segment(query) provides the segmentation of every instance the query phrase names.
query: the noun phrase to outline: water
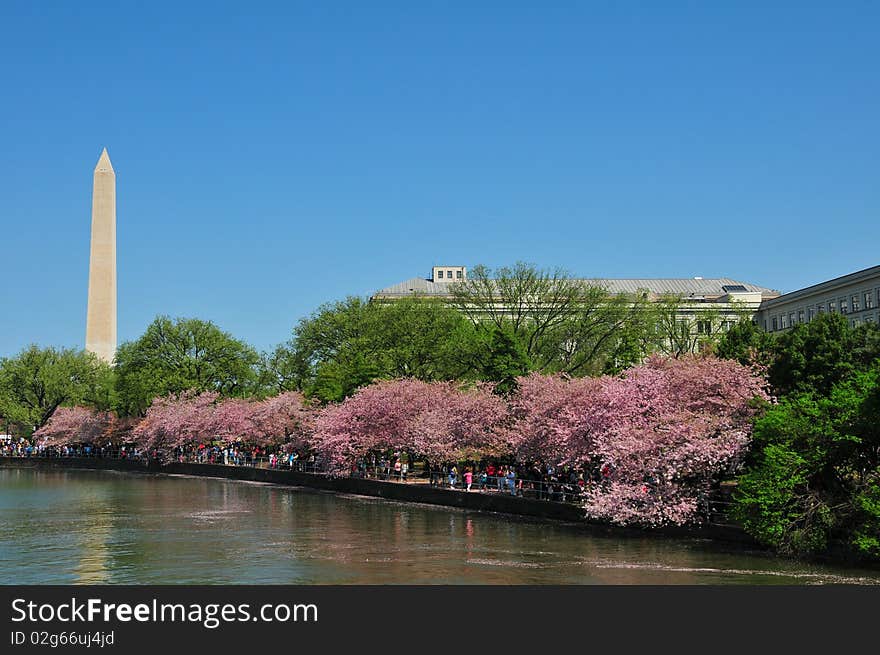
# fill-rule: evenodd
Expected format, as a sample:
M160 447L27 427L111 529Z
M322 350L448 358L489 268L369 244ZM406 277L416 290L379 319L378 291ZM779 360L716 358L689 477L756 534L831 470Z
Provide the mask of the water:
M767 557L702 540L593 536L577 526L515 519L511 517L324 493L301 489L213 479L97 471L0 469L0 584L128 583L133 584L410 584L780 584L880 584L880 572L811 565Z

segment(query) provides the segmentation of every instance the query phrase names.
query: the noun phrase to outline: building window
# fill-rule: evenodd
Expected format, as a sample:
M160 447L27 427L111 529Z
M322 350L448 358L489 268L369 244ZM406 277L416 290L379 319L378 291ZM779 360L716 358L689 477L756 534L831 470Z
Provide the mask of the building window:
M859 312L860 310L860 299L858 295L852 295L851 297L852 307L852 311L855 312Z
M438 270L437 275L438 279L443 279L443 274L445 273L441 270Z
M798 322L800 323L804 323L805 321L804 315L804 310L799 310L798 313Z
M773 331L777 331L779 329L778 325L778 321L777 317L773 317L772 320L772 329Z
M458 279L462 279L463 277L463 273L461 270L457 270L459 271L456 271L456 278Z
M812 307L812 306L808 308L807 313L807 318L808 322L813 320L816 314L816 308Z
M825 305L823 304L819 304L817 307L818 313L821 314L825 313Z
M711 321L701 320L697 322L697 330L698 334L707 335L711 334Z
M790 313L789 316L789 327L793 327L796 323L796 317L795 313Z
M832 300L831 299L828 303L828 309L829 313L835 313L836 311L836 301Z
M448 279L452 279L453 275L452 276L452 271L450 270L451 271L447 271L447 277Z
M841 298L840 301L840 313L842 314L846 314L850 311L849 310L848 302L846 298Z
M865 309L872 309L874 306L872 293L869 291L864 292L864 297Z

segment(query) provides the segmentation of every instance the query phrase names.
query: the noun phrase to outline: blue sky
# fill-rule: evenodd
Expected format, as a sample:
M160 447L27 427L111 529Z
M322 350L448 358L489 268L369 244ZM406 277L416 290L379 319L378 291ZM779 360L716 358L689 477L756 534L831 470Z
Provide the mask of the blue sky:
M205 318L263 350L289 338L292 325L326 301L367 293L413 276L429 276L432 263L500 266L521 260L587 277L732 277L785 291L880 263L880 135L880 38L880 4L873 2L570 2L460 2L36 3L5 0L0 7L0 254L2 260L0 356L10 356L29 344L84 346L92 171L104 145L117 172L119 339L135 339L158 313Z

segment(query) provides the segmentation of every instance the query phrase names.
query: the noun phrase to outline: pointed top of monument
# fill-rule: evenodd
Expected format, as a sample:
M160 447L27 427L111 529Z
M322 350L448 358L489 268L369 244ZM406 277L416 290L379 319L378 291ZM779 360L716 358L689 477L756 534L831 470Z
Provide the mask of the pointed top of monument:
M106 148L105 146L102 151L101 155L95 169L96 172L103 171L108 171L112 172L113 168Z

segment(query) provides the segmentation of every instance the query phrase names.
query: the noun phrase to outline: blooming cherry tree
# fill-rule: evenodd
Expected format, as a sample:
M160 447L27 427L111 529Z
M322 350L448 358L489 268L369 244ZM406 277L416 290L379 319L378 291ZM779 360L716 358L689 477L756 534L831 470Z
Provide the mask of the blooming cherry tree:
M310 440L314 421L314 412L307 404L303 395L297 392L285 392L252 404L250 418L254 437L261 446L280 446L286 449L297 451L308 450L312 444Z
M162 459L169 459L175 448L189 444L197 443L211 434L216 425L213 419L214 405L219 395L213 392L197 394L186 392L178 397L172 396L155 399L144 418L131 432L138 446L150 453L155 453Z
M769 401L763 379L748 368L734 361L705 356L666 360L655 358L608 383L604 391L614 415L608 415L594 435L594 455L608 467L608 481L591 489L587 495L586 508L589 516L623 524L636 523L646 525L681 524L699 520L701 509L718 479L741 462L749 442L752 419L759 410L757 400Z
M58 447L74 444L96 444L113 436L115 419L112 414L83 407L60 407L56 409L47 423L34 433L34 437L43 440L44 445Z
M335 475L350 472L358 460L372 454L406 451L434 462L512 455L524 464L540 463L602 474L584 489L584 505L587 517L618 523L654 526L697 521L717 481L741 462L750 440L752 420L768 398L762 373L735 362L702 355L677 359L652 358L618 376L586 378L533 374L518 379L517 392L507 400L492 393L492 386L481 384L464 386L451 382L427 382L411 379L381 381L361 389L341 403L314 412L300 393L290 392L262 400L220 399L216 393L187 394L155 399L146 416L131 431L132 438L144 449L167 460L176 448L218 438L261 447L316 451ZM54 444L94 442L111 434L125 434L126 425L109 415L78 407L59 409L37 435Z
M430 385L435 401L413 417L408 428L410 434L409 441L413 451L435 462L466 459L480 459L484 457L501 455L507 451L504 428L508 415L508 409L503 399L492 393L491 386L485 385L462 389L453 383L435 383Z
M422 413L437 406L438 399L430 383L409 379L379 382L361 389L340 404L328 406L317 416L313 438L314 449L321 454L332 472L340 473L348 471L356 460L371 452L412 449L412 422Z
M465 389L451 382L428 383L416 380L406 379L380 382L362 389L340 404L325 408L316 419L312 444L336 472L348 471L357 459L370 453L405 450L434 461L498 454L505 446L501 427L508 417L505 401L491 392L491 386L481 385Z
M608 415L613 413L606 392L611 378L570 378L563 376L532 374L518 379L518 391L510 400L511 421L507 434L510 448L518 460L531 463L540 461L556 465L581 465L592 456L596 432L603 428Z
M215 403L209 413L202 428L204 432L201 436L202 440L208 439L212 440L219 439L227 443L254 441L256 427L253 418L254 408L257 403L238 398L226 398Z

